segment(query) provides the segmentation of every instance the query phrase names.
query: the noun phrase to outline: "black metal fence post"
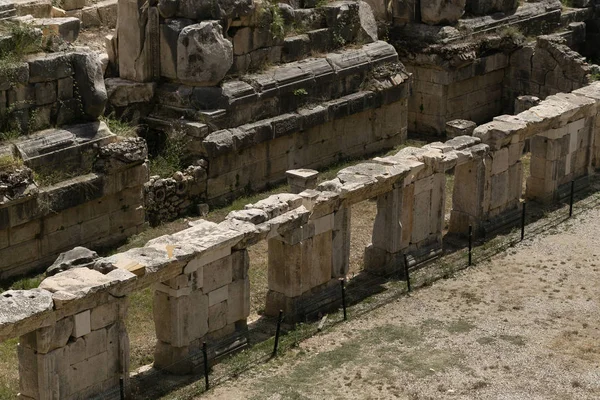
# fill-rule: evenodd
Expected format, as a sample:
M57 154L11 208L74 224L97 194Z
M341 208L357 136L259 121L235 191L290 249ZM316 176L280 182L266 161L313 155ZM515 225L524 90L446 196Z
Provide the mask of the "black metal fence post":
M524 239L525 229L526 208L526 202L523 202L522 205L521 225L521 241Z
M344 321L347 321L346 300L346 295L345 280L344 278L340 278L340 280L342 299L343 317Z
M283 320L283 311L281 310L280 309L279 313L277 325L276 330L274 346L272 357L276 357L277 356L279 341L280 334L281 324Z
M120 398L121 400L125 400L125 393L124 382L124 378L122 377L121 376L119 380L120 392Z
M468 266L471 266L472 264L472 225L469 225L468 242Z
M570 198L569 203L569 218L573 217L572 216L573 210L574 194L574 190L575 182L573 179L571 182Z
M209 390L209 368L208 361L207 346L206 342L203 342L202 348L204 367L205 388L205 391Z
M409 268L407 256L408 255L404 254L404 270L406 281L407 286L407 290L410 294L411 290L411 285L409 272Z

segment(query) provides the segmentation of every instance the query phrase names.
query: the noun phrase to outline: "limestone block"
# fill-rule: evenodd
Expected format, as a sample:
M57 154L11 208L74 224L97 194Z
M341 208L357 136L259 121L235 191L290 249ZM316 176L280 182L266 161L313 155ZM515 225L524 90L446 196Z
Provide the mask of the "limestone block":
M430 221L431 199L431 191L424 191L418 194L415 194L413 207L414 207L413 225L411 243L417 243L425 239L429 236L431 223Z
M101 22L102 26L109 28L115 28L117 23L118 1L114 0L106 0L98 2L95 6L97 7L99 18Z
M400 248L404 248L408 247L411 241L413 229L414 215L413 211L415 198L414 191L414 184L410 184L403 187L402 197L401 220L402 234Z
M177 76L180 81L197 86L212 86L219 83L233 64L233 45L223 37L221 25L216 21L204 21L200 23L184 27L179 35L177 51Z
M268 281L269 289L283 294L288 297L295 297L302 294L302 275L303 265L310 262L310 256L312 248L312 241L308 240L295 245L289 245L277 239L270 239L268 242Z
M160 40L159 36L158 11L155 7L143 8L145 0L126 0L118 2L118 41L119 71L120 77L140 82L152 80L160 75L160 64L156 61L161 59L158 48ZM148 18L146 24L135 24L130 21L143 21L142 9L148 9Z
M119 303L114 301L99 306L91 309L90 319L91 323L91 330L95 331L96 330L100 329L112 324L118 320L119 316Z
M179 35L183 28L193 23L193 21L185 19L168 19L160 24L160 70L161 76L173 79L177 79L177 46Z
M334 213L309 221L314 227L314 235L319 235L324 232L332 230L334 227Z
M86 4L86 0L61 0L60 5L61 3L61 8L67 11L84 8Z
M507 203L509 190L507 190L509 187L509 174L507 169L505 171L491 177L491 200L490 205L491 209L502 207Z
M336 278L345 277L348 272L349 267L350 245L350 237L351 215L350 208L346 207L343 207L334 213L334 229L332 233L332 278Z
M225 300L209 306L208 313L208 333L213 332L223 328L227 325L228 315L228 302L229 301Z
M522 163L519 161L509 167L509 175L508 202L516 200L518 201L521 197L522 191L522 186L523 176Z
M525 143L523 142L518 142L516 143L512 143L512 144L508 146L508 153L509 151L508 160L508 165L511 166L521 159L522 156Z
M357 33L357 41L364 43L374 42L378 40L377 27L377 23L372 9L369 3L364 1L358 1L359 8L358 12L359 22L360 26Z
M303 293L327 282L332 278L332 232L328 231L319 235L315 235L312 239L312 250L310 262L303 265L303 274L302 291ZM304 278L306 270L308 271L309 280L305 280Z
M48 36L52 35L57 36L68 42L74 42L78 37L80 30L81 22L79 19L72 17L62 17L58 18L44 18L35 20L35 25L41 27L44 36Z
M85 344L86 358L90 358L96 355L107 351L107 329L99 329L91 332L83 337Z
M81 97L83 111L87 116L95 119L103 113L107 100L107 96L103 76L101 63L96 53L86 52L85 51L73 53L72 57L74 72L74 77L77 84L79 96Z
M373 229L372 238L372 242L373 246L384 250L390 253L395 253L401 250L402 231L403 227L401 221L401 217L403 205L402 200L403 196L403 192L402 188L398 188L377 197L377 213Z
M73 97L73 86L74 82L72 77L69 77L57 80L57 95L58 99L63 100L69 99Z
M71 336L73 329L73 319L70 317L59 320L54 324L49 326L40 328L21 337L20 340L21 345L28 347L41 354L45 354L58 348L66 346L68 341Z
M94 6L90 7L86 7L82 9L82 18L81 20L83 28L98 27L102 25L98 12L98 8Z
M466 0L454 0L450 1L428 0L420 3L421 17L422 22L430 25L447 24L451 25L457 22L464 13L465 11Z
M231 255L210 263L203 266L203 285L202 289L204 293L209 293L217 289L232 283L232 259Z
M114 106L127 106L134 103L150 102L154 95L155 83L147 83L133 82L118 78L110 78L105 80L106 89L109 102Z
M104 382L108 377L107 360L108 360L106 351L95 356L80 362L71 366L68 372L70 376L70 390L75 393L91 387L96 384ZM98 390L99 393L102 390Z
M228 297L228 288L227 286L223 286L208 293L208 301L209 307L213 307L212 306L221 302L227 301Z
M231 324L237 321L244 320L249 316L250 310L250 283L249 279L242 279L240 280L236 280L228 285L228 297L227 301L228 307L227 320L227 324Z
M153 308L156 333L159 340L177 347L187 346L192 341L204 335L207 331L208 309L208 297L199 291L195 291L190 296L173 297L161 292L156 291L154 295L154 304Z
M492 175L500 174L508 169L509 152L507 147L505 147L492 153L492 159L493 157L492 166Z
M231 247L226 245L215 248L204 252L200 255L189 262L184 269L184 273L191 273L197 270L201 267L211 263L220 259L228 257L231 253Z
M73 320L74 322L72 336L78 338L88 334L91 332L91 316L90 309L74 315Z
M297 169L295 170L290 170L286 171L286 177L292 193L299 193L307 189L314 189L317 184L318 171L309 169Z
M446 122L446 136L449 138L454 138L460 136L472 136L474 130L476 126L475 122L462 119L456 119L458 120L453 120Z
M430 233L434 234L441 233L444 226L445 214L445 201L446 181L446 177L445 173L438 173L433 176L433 185L431 198L430 227Z

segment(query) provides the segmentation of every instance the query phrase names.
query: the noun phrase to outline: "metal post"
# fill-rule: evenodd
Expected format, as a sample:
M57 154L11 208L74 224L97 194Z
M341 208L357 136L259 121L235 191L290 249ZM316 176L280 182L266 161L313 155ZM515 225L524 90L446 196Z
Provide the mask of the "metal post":
M283 320L283 312L284 311L280 310L277 324L275 338L274 347L272 355L272 357L276 357L277 356L279 340L280 334L281 324Z
M521 225L521 241L524 239L525 229L526 208L526 202L523 202L522 205Z
M208 361L207 346L206 342L203 342L202 348L204 367L205 387L205 391L209 390L209 368Z
M569 205L569 218L572 217L573 210L574 192L575 181L573 179L571 182L571 187Z
M121 400L125 400L125 393L124 382L124 378L122 377L121 376L119 380L120 392L120 398Z
M344 321L348 320L347 319L346 302L346 298L345 293L346 291L345 286L345 282L344 278L340 278L341 290L342 297L343 317Z
M407 256L408 255L404 254L404 269L407 287L407 291L410 292L411 292L411 286L409 272L409 268Z
M471 266L472 264L472 225L469 225L468 242L468 266Z

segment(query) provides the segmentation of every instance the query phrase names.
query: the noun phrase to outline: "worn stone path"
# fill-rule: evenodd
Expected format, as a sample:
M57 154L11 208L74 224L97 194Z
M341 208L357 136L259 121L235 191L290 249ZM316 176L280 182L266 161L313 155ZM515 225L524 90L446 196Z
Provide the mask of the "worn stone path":
M596 234L600 221L600 210L596 209L585 213L534 239L526 241L485 263L402 298L379 309L307 340L297 349L201 396L202 399L477 399L600 399L600 345L599 336L600 238Z

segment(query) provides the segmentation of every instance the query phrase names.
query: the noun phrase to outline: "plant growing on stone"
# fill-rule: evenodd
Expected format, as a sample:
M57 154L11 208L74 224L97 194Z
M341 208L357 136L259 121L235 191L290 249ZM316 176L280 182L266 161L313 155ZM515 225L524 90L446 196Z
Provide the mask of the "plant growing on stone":
M125 137L137 137L137 127L132 125L126 121L123 120L116 117L114 113L112 113L107 116L101 116L100 120L106 123L111 132L118 136Z
M176 172L184 169L184 155L187 142L182 136L175 133L167 137L161 150L155 157L151 157L149 165L150 175L157 175L163 178L171 177Z
M272 15L272 21L270 25L270 31L274 39L283 39L286 34L285 22L282 15L277 2L269 2L269 9Z

